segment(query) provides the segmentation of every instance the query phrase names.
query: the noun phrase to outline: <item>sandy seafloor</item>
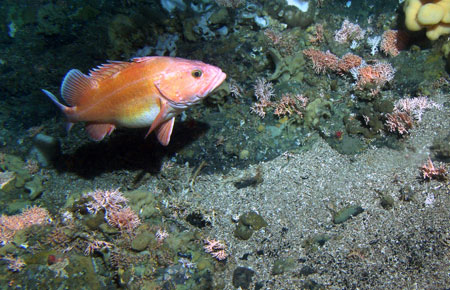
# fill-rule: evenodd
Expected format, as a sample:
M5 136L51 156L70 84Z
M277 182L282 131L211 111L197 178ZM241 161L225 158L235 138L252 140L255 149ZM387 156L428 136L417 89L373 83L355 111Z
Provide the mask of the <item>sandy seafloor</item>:
M262 282L263 287L257 289L305 289L305 283L315 282L327 289L448 289L450 282L450 189L448 181L423 181L419 167L425 163L430 154L430 147L436 137L449 135L450 129L450 110L448 106L449 96L442 94L430 96L431 100L444 105L442 109L432 109L425 112L422 119L401 142L401 149L371 148L360 154L352 156L339 154L320 138L311 150L288 156L281 156L271 161L253 165L246 169L231 169L228 173L200 174L191 189L189 182L195 169L178 165L166 170L177 170L177 178L163 180L165 184L176 189L166 198L172 204L182 205L192 211L199 211L207 215L212 225L203 230L207 236L224 241L228 247L229 256L225 262L217 262L214 278L217 289L235 289L232 285L233 271L240 266L254 270L253 283ZM117 185L129 178L125 172L106 173L90 180L83 180L69 174L47 184L48 188L60 196L86 188L109 188L116 185L111 181L113 176ZM250 211L255 211L264 218L268 226L257 231L247 240L237 239L234 235L237 217ZM333 212L351 205L360 205L365 211L340 225L332 222ZM257 171L261 172L263 180L260 184L240 189L235 188L234 182L257 175ZM280 274L271 274L274 262L292 257L294 262ZM387 210L380 205L380 195L391 196L394 200L394 208ZM152 176L140 189L151 191L158 187L158 179ZM330 238L322 246L314 245L308 246L306 242L321 236ZM411 198L409 202L401 199L402 191L406 191ZM301 274L307 269L313 273L307 275ZM189 227L194 228L180 218Z
M216 272L216 279L225 279L226 289L231 289L232 265L251 268L256 272L253 281L270 281L262 289L302 289L306 280L311 279L329 289L447 289L450 284L450 206L449 183L436 181L423 182L419 168L428 158L433 139L438 136L446 136L450 131L450 108L446 107L441 110L434 109L426 112L422 120L403 141L405 147L400 150L386 148L372 148L359 155L351 156L341 155L322 140L309 151L289 157L281 156L271 161L252 166L245 170L233 170L227 175L200 175L195 184L195 194L187 194L181 197L193 206L211 210L214 220L210 235L226 241L231 253L224 272ZM258 231L248 241L237 240L233 235L236 217L248 211L257 211L270 225ZM361 205L364 209L363 213L339 225L332 223L332 209L338 210L349 205ZM256 174L257 166L263 175L263 182L255 187L236 189L234 181ZM275 260L294 257L296 263L282 274L272 275L271 270ZM332 238L314 251L309 247L302 247L307 239L324 234ZM395 201L394 207L388 211L380 205L380 193L391 196ZM412 189L413 197L411 201L401 201L401 191L408 187ZM312 268L315 273L305 276L299 274L304 266ZM448 95L430 97L441 104L448 100ZM425 203L427 197L432 200Z

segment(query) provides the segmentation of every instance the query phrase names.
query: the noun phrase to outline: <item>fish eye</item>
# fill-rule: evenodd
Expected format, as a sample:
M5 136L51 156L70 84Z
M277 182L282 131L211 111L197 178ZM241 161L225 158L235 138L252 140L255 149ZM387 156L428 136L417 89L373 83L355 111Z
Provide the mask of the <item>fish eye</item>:
M191 75L195 78L200 78L202 75L202 71L198 69L194 70L191 72Z

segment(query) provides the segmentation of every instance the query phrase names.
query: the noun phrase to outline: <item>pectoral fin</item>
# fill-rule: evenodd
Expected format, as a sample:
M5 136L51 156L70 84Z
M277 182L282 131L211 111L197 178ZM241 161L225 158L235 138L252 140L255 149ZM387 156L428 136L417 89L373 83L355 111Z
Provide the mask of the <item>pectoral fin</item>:
M175 116L168 120L166 118L169 113L171 108L169 104L165 100L161 100L160 111L158 115L157 115L145 137L146 137L152 132L156 129L157 130L156 134L159 141L162 145L167 146L170 140L170 137L173 129L173 125L175 120Z
M86 125L86 130L91 139L95 140L96 141L101 141L106 135L110 135L114 130L115 129L115 125L111 124L101 124L91 123Z
M161 125L157 130L156 135L157 133L157 138L159 141L163 146L167 146L169 144L175 120L175 117L173 117L173 118L166 122Z

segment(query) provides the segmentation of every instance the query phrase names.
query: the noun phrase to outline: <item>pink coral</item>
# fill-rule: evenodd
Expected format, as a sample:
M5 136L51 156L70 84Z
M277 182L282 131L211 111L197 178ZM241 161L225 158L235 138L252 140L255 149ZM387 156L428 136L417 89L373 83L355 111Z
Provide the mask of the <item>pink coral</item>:
M94 241L89 241L85 250L84 253L87 256L97 251L111 248L114 245L110 243L105 241L99 240L92 240Z
M164 229L159 228L155 234L155 236L158 242L161 243L169 236L168 232Z
M95 214L103 209L107 214L109 210L110 211L116 211L122 209L127 202L127 198L123 196L119 189L113 190L97 190L93 192L88 193L83 197L89 198L89 196L93 200L87 203L87 208L89 212Z
M17 215L10 216L2 215L0 218L0 243L5 244L9 242L14 236L17 231L30 227L34 225L41 225L46 224L50 222L50 217L49 213L46 209L36 206L32 207L24 210L21 214Z
M362 63L363 62L362 58L356 55L350 53L346 53L338 62L338 73L342 74L348 72L353 68L359 67Z
M275 104L275 107L274 114L278 116L278 117L286 115L290 115L294 113L301 117L303 117L303 113L308 103L308 98L300 94L293 96L289 94L284 94L279 102Z
M397 101L394 105L394 109L392 114L387 114L386 125L389 129L390 132L396 132L402 135L409 132L413 125L413 121L416 120L420 122L423 114L425 110L431 108L435 108L440 109L442 106L430 100L424 96L413 98L403 98Z
M136 228L141 222L138 216L131 208L127 207L128 198L124 197L118 189L109 191L99 190L86 194L85 197L91 197L93 200L87 203L87 208L90 213L95 214L103 209L105 213L105 219L108 223L110 225L117 228L122 231L130 232Z
M427 162L419 168L422 172L423 178L428 180L435 179L442 179L446 177L448 172L447 172L446 168L442 165L436 168L430 158L428 158Z
M391 114L386 114L386 121L385 123L388 128L390 132L396 132L401 135L404 135L405 133L409 133L409 131L412 127L413 125L413 121L411 117L408 113L404 112L394 112Z
M110 211L106 217L108 224L119 229L119 230L127 232L131 232L137 227L141 224L141 222L138 216L131 208L127 207L119 210Z
M277 48L279 52L283 55L291 55L294 51L295 45L296 47L296 42L295 37L291 34L285 31L281 31L272 29L273 28L269 28L264 31L264 35L270 40L269 45L272 45Z
M271 105L272 104L271 99L275 94L274 92L273 85L270 81L269 83L265 78L258 78L254 86L255 95L257 99L257 102L253 104L251 108L251 112L256 114L262 118L264 118L266 113L265 112L265 108Z
M442 106L430 100L425 96L421 96L413 98L403 98L399 100L395 103L394 111L398 111L405 112L412 116L420 123L423 114L426 109L436 108L441 110Z
M21 217L24 222L26 227L28 227L34 225L42 225L48 223L50 220L50 216L48 211L44 208L38 207L39 206L34 206L32 207L27 209L22 212Z
M351 23L348 19L344 20L340 29L336 31L335 30L335 35L334 40L342 44L350 42L354 40L360 40L364 38L365 32L358 24Z
M8 255L4 257L1 259L8 261L8 269L13 272L20 272L26 265L25 261L21 258L19 257L15 258L11 255Z
M262 101L270 102L271 97L275 96L274 95L273 83L269 82L264 78L258 78L255 83L254 87L256 99Z
M324 41L324 29L322 24L316 24L313 28L313 34L309 36L309 39L310 43L317 45Z
M218 260L223 260L227 258L229 256L226 252L226 245L223 243L217 240L207 238L204 242L205 244L203 248L205 249L205 252L209 253L215 258Z
M274 30L269 28L264 31L264 35L269 39L271 40L274 45L275 45L281 42L282 38L282 36L281 32L275 31Z
M318 74L323 73L328 69L332 70L333 71L337 70L338 66L338 61L339 61L338 57L330 52L331 51L323 52L318 50L312 49L305 49L304 51L303 49L303 54L309 58L313 63L313 67L316 73Z
M376 93L388 82L392 81L394 77L395 73L395 69L388 63L378 62L372 65L364 65L358 68L351 69L352 73L357 80L356 87L359 89L370 88Z
M224 249L222 249L211 253L212 256L218 260L223 260L227 258L228 256L228 255Z
M359 67L363 62L362 58L356 55L349 53L346 54L340 59L329 51L323 52L318 50L312 49L303 50L304 55L308 57L313 63L313 68L317 74L323 73L329 70L338 72L340 74L347 73L353 68Z
M388 30L383 33L381 42L380 46L382 51L387 55L393 56L397 56L400 52L400 50L404 49L406 45L406 42L407 38L405 32L396 30Z

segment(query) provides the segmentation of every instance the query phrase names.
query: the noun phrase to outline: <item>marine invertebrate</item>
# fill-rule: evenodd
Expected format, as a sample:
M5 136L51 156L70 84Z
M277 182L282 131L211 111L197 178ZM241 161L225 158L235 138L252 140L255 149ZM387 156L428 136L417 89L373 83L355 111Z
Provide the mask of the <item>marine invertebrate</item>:
M313 63L313 68L317 74L323 73L328 70L335 71L341 74L348 72L353 68L358 67L363 63L362 58L358 56L351 53L347 53L340 59L329 51L324 52L314 49L305 49L303 51L304 55L308 57Z
M284 32L270 28L264 30L264 33L265 37L271 41L268 43L278 49L282 56L291 55L292 55L297 42L294 35L285 31Z
M341 74L348 72L353 68L358 67L362 64L363 60L362 58L358 56L351 53L346 53L338 62L338 67L337 65L338 73Z
M335 41L340 43L342 44L350 42L356 40L361 40L363 39L365 35L365 31L357 24L352 23L347 19L345 20L344 20L340 29L336 31L335 30L335 35L334 37Z
M405 47L406 43L406 35L404 32L396 30L388 30L383 33L381 42L380 46L382 51L387 55L393 56L397 56L404 47Z
M447 171L443 164L438 167L435 167L431 159L429 158L428 158L427 162L420 167L421 172L424 179L429 179L427 180L436 179L444 179L447 175Z
M371 55L375 55L379 50L378 51L378 47L381 41L381 36L374 36L372 37L368 37L367 40L367 44L370 45L371 49Z
M92 198L92 201L89 201L86 205L87 209L90 213L95 214L103 209L107 213L111 211L116 211L122 209L126 203L127 203L128 199L122 195L118 188L114 190L95 190L94 192L90 192L84 195L85 198Z
M312 29L311 33L309 36L309 40L311 44L318 45L324 41L324 29L322 24L316 24Z
M8 255L4 257L1 259L8 261L8 270L15 272L20 272L26 265L25 261L21 258L20 257L16 257L16 258L11 255Z
M3 245L7 244L14 236L17 231L30 227L34 225L42 225L51 222L49 213L46 209L36 206L32 207L24 210L21 214L17 215L10 216L2 215L0 218L0 243Z
M118 228L120 231L124 231L130 233L137 227L141 224L141 222L138 216L131 208L127 207L122 209L114 211L110 211L107 216L106 219L108 223L109 224L114 227Z
M169 236L168 232L164 229L159 228L155 234L155 236L158 242L161 243Z
M94 241L89 241L87 246L84 252L85 255L87 256L97 251L105 249L109 249L114 245L110 243L105 241L99 240L92 240Z
M424 96L413 98L403 98L395 102L394 107L392 114L386 114L386 125L389 129L390 132L396 132L402 135L409 132L409 131L413 126L413 120L420 122L423 114L426 109L435 108L439 109L442 107L441 105L429 100L428 98Z
M33 159L29 159L25 161L27 162L26 163L25 168L31 176L32 175L33 175L40 171L39 163L35 160Z
M117 228L122 231L127 232L132 232L141 222L138 216L131 208L127 206L128 199L122 195L118 188L114 190L97 190L84 195L85 198L91 198L93 199L86 204L87 210L92 214L96 214L100 211L104 210L105 214L104 215L106 222L110 225Z
M362 90L366 88L371 89L373 95L376 95L383 86L388 82L392 81L395 74L395 70L391 64L382 62L376 62L375 64L369 65L362 65L356 68L352 68L350 71L356 80L356 88Z
M385 123L388 128L390 132L396 132L401 135L404 135L405 133L409 133L409 131L412 127L413 125L413 121L411 117L408 113L404 112L394 112L391 114L386 114L386 121Z
M292 96L289 94L283 94L281 100L275 104L275 107L274 114L278 116L278 117L286 115L290 115L294 113L301 118L303 117L303 113L308 103L308 98L300 94L294 95L296 96Z
M254 85L255 97L257 98L257 102L253 104L251 108L251 112L256 114L262 118L264 118L266 113L265 113L264 109L272 104L271 99L275 94L274 92L273 85L270 81L269 83L265 78L258 78L255 83Z
M33 206L23 211L21 215L20 216L24 227L28 227L34 225L42 225L47 223L52 220L50 220L50 216L48 210L44 208L42 208L38 206Z
M405 20L405 24L408 29L412 31L418 31L425 28L427 30L426 35L430 40L437 40L441 35L450 34L450 0L406 0L404 6Z
M425 96L421 96L413 98L403 98L397 101L394 105L394 111L399 111L406 112L419 122L421 121L423 113L427 109L435 108L437 109L441 109L442 105L436 103L430 100Z
M328 69L334 71L337 69L338 65L338 57L330 52L330 51L323 52L318 50L312 49L305 49L304 51L303 49L303 54L309 58L313 63L313 67L315 72L318 74L323 73Z
M228 257L228 253L226 251L226 245L220 241L208 238L204 240L205 245L203 247L205 250L205 252L209 253L215 258L218 260L223 260L227 258Z

